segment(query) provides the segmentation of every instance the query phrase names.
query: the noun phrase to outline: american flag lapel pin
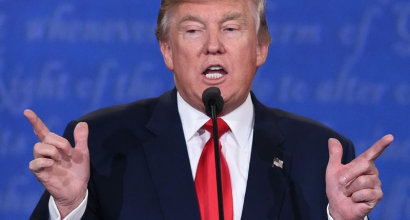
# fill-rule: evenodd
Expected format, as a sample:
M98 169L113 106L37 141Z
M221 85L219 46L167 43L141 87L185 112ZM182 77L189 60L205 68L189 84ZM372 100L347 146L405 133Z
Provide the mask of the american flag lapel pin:
M273 161L272 167L277 166L275 167L282 168L283 168L283 161L278 158L279 157L275 157L274 156Z

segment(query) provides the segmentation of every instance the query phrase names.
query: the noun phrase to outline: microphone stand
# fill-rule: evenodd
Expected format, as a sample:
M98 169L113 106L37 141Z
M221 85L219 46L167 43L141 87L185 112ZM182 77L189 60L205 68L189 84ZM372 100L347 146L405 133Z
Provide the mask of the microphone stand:
M215 104L211 104L211 116L213 124L213 130L214 144L215 160L216 174L217 184L218 204L219 216L219 220L224 220L223 198L222 187L221 173L220 162L220 156L219 141L218 130L217 119L216 108Z

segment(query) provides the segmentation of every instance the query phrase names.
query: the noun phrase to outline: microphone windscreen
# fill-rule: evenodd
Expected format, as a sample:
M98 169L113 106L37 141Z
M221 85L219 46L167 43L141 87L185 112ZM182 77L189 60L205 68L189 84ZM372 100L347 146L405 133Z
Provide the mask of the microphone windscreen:
M202 100L204 104L206 112L207 115L211 117L212 112L211 111L211 106L214 105L216 110L216 115L220 114L222 112L224 105L224 101L221 95L220 89L216 87L209 87L203 92L202 96Z

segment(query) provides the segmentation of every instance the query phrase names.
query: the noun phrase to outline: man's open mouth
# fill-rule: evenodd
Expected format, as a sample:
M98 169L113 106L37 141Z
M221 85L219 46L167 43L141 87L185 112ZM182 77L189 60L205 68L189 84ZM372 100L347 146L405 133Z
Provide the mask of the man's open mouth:
M227 73L223 67L219 65L213 65L209 67L203 72L203 73L207 79L218 79L222 77Z

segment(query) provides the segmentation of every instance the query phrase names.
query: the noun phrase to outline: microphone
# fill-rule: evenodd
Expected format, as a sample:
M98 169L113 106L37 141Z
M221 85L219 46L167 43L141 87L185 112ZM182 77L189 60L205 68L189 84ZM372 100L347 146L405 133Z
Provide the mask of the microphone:
M215 165L216 171L218 202L219 220L224 220L223 202L222 183L221 177L220 158L219 141L217 121L217 115L221 113L223 109L224 105L224 101L221 95L220 89L216 87L209 87L203 92L202 96L202 100L204 104L206 113L208 116L212 118L213 128L214 145L215 159Z
M224 101L221 95L220 89L216 87L209 87L203 92L202 96L202 100L204 104L206 112L206 113L209 117L213 117L212 115L212 111L211 109L213 105L215 108L215 116L221 113L224 106Z

